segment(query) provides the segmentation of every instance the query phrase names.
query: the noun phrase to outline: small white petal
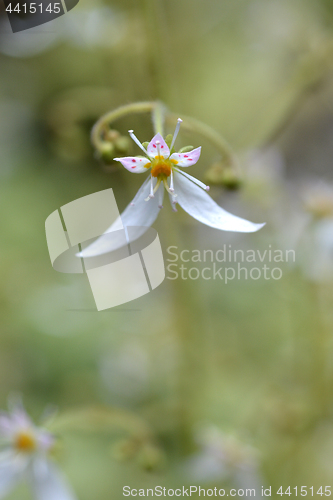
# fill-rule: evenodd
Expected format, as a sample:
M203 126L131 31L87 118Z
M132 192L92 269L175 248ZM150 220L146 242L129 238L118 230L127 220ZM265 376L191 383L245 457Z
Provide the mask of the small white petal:
M115 161L117 161L121 162L124 167L129 171L132 173L140 173L147 172L149 167L145 166L151 162L147 158L135 157L124 157L122 158L114 158Z
M14 394L10 397L8 401L8 405L10 412L10 417L15 424L20 428L24 428L26 429L35 427L31 420L24 407L21 397Z
M30 478L35 496L37 500L76 500L76 497L74 493L59 470L55 466L55 465L43 458L37 458L32 462Z
M11 438L17 431L18 427L9 414L4 413L0 413L0 433L1 437Z
M231 214L220 207L207 193L195 184L177 172L174 173L175 189L177 196L177 203L190 215L202 223L217 229L228 231L243 232L255 232L266 224L256 224Z
M40 450L47 451L53 446L55 441L55 437L50 433L43 429L38 429L37 436L36 435L37 439L38 446Z
M131 232L131 242L143 235L147 228L151 226L158 216L160 206L162 205L164 192L163 185L161 185L155 194L154 198L144 201L150 195L150 189L151 175L145 181L130 204L126 208L120 216L120 220L117 219L105 234L112 232L114 227L118 229L121 221L124 227L135 226L138 230ZM123 246L123 238L119 234L119 241L115 238L109 239L102 236L90 245L79 254L80 257L92 257L104 254L118 249Z
M21 479L23 472L26 468L27 462L23 457L19 455L13 450L2 452L0 454L0 499L6 496Z
M164 158L168 158L170 154L170 151L168 146L162 136L158 132L153 138L148 145L147 150L149 156L153 158L158 155L158 150L156 142L159 141L160 155L164 157Z
M177 167L188 167L197 163L201 153L201 147L199 147L187 153L173 153L170 157L171 160L175 160L177 163L176 162Z

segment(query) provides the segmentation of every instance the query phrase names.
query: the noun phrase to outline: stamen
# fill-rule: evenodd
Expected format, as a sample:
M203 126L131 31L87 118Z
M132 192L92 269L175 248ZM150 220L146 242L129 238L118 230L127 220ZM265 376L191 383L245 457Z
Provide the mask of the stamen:
M161 156L160 147L160 141L156 141L157 150L159 158Z
M180 128L181 122L182 124L182 119L178 118L177 123L173 137L170 148L170 152L171 151L173 147L177 137Z
M34 435L28 431L22 431L16 436L15 443L16 449L22 452L31 452L35 450L37 443Z
M148 197L144 199L146 200L144 201L148 201L153 198L154 198L154 193L153 180L153 176L151 176L150 193Z
M180 170L177 168L175 168L176 171L184 176L194 183L196 184L204 190L208 192L210 189L210 187L206 185L202 182L194 177L181 170Z
M167 183L167 180L164 176L163 178L163 182L164 186L168 193L169 193L174 197L178 196L175 193L174 195L174 190L171 190L171 187L170 189Z
M161 177L158 177L156 185L153 192L155 194L159 187L161 183L161 179L162 181Z
M134 134L133 131L134 130L130 130L128 131L130 136L135 143L140 147L145 154L147 156L148 156L147 151L140 142Z
M173 172L171 168L170 179L170 192L174 192L174 181Z
M151 180L150 191L149 198L154 198L154 191L153 180L153 176L151 176Z

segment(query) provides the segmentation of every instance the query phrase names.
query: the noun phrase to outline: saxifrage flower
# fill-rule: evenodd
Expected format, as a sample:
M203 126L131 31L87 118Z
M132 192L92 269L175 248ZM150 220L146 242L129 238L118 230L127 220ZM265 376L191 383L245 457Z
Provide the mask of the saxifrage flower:
M74 494L58 469L48 457L50 451L54 444L55 439L47 430L35 426L25 411L21 403L17 402L10 413L0 412L0 438L2 446L0 453L0 498L6 496L20 481L25 480L30 484L36 500L76 500Z
M131 156L113 159L120 162L129 172L138 174L147 172L149 175L131 202L120 216L122 224L126 227L133 226L150 227L156 219L160 210L163 206L164 191L167 191L173 209L175 212L177 203L191 216L204 224L220 230L242 232L254 232L260 229L265 224L257 224L231 214L223 209L208 195L209 187L202 182L180 169L190 167L198 162L201 151L201 147L188 151L181 150L173 153L175 141L182 121L179 117L170 147L158 132L145 148L131 130L129 132L130 136L143 152L145 156ZM89 257L105 253L114 250L102 236L80 253L80 257ZM106 232L112 231L112 226ZM118 220L113 226L117 227ZM143 233L138 231L138 236Z

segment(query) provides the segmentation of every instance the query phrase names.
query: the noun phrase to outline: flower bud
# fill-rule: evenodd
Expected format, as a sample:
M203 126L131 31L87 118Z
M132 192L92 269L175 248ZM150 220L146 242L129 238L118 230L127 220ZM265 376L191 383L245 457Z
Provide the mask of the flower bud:
M112 164L115 157L127 155L130 149L130 140L126 136L122 136L118 131L111 129L104 133L103 141L98 150L98 155L102 160L105 164Z
M190 146L186 146L182 148L177 152L181 153L186 153L191 151L195 148L191 145Z
M216 162L209 168L205 175L205 179L208 185L219 185L224 187L229 190L236 190L240 188L242 184L242 180L235 170L231 167L224 166L221 162Z
M309 186L303 190L303 201L305 210L309 212L316 218L320 219L328 217L332 217L333 213L333 189L331 185L321 183L313 186Z
M172 143L173 136L172 134L168 134L165 138L165 141L169 148L171 147L171 143Z
M121 461L129 460L133 458L136 454L138 450L138 444L135 440L131 439L123 439L115 444L112 449L112 454L116 460Z
M115 148L115 146L111 143L105 142L100 148L98 152L98 156L101 158L104 163L108 164L113 162L113 158L116 157Z
M149 471L154 470L160 467L164 461L164 457L162 452L159 448L152 444L146 443L142 448L138 455L138 462L144 469Z
M122 136L116 140L114 144L117 156L120 155L128 155L130 148L130 140L128 137Z

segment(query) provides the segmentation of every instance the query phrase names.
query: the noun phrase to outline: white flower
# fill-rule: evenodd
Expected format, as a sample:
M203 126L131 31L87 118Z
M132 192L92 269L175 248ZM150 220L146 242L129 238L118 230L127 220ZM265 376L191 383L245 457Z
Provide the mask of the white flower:
M120 216L123 226L127 227L134 226L143 228L135 233L138 238L144 231L143 226L151 226L158 216L159 209L163 208L164 188L168 193L173 210L177 211L175 207L177 203L190 215L202 223L217 229L229 231L244 232L254 232L260 229L265 224L256 224L231 214L218 206L207 193L210 188L178 167L186 168L197 163L201 152L201 146L188 152L172 152L175 141L182 121L179 117L170 148L159 133L155 135L148 145L146 150L131 130L129 132L130 136L141 149L145 156L132 156L113 159L120 162L128 171L136 174L150 172L149 176L140 188L135 197ZM82 257L89 257L102 254L115 249L102 236L78 255ZM119 228L119 221L116 221L106 232Z
M12 410L8 413L0 412L0 439L3 446L0 452L0 499L7 495L18 482L25 479L30 484L36 500L75 500L75 496L56 467L48 458L48 454L54 443L54 437L44 429L35 426L20 403L16 403Z
M196 435L196 440L199 447L199 451L188 459L184 464L183 471L189 480L195 480L210 483L208 482L231 480L232 483L239 488L254 488L256 492L256 497L260 497L260 486L262 483L258 470L258 466L256 454L256 450L240 442L232 436L223 434L218 428L212 426L201 429Z

